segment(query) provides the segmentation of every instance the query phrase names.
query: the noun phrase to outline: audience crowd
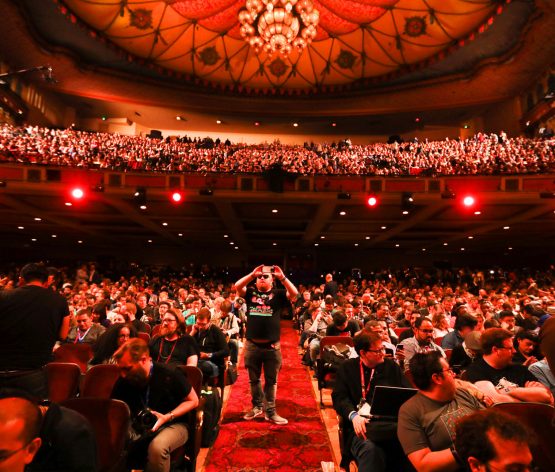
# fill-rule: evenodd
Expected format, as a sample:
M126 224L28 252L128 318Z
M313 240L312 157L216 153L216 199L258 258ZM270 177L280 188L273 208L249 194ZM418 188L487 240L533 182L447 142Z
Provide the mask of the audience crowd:
M366 420L361 418L360 387L349 386L359 371L367 403L374 385L407 386L412 377L418 394L403 405L393 436L417 470L456 470L458 455L450 449L459 419L501 401L532 401L553 404L554 377L539 348L539 332L555 313L555 267L544 271L513 270L424 269L382 270L340 279L339 273L298 283L300 297L282 316L294 319L301 335L301 346L307 349L306 364L316 361L320 338L327 335L352 336L360 359L345 365L346 373L338 372L338 378L349 384L334 392L334 405L343 419L353 449L343 451L344 459L355 457L361 470L381 470L385 460L374 446L372 437L391 431L365 429ZM226 271L192 266L175 270L133 266L121 271L84 263L78 267L50 268L42 286L56 292L68 302L70 327L61 343L90 343L94 352L91 364L123 363L135 374L152 359L169 372L172 365L198 365L207 376L217 376L225 361L236 364L244 333L245 300L237 296L231 275ZM198 400L186 382L176 379L185 397L155 416L160 422L175 425L174 418L196 406ZM17 289L19 269L14 268L0 273L0 296ZM124 399L132 394L133 376L122 374L117 390ZM450 415L448 431L439 430L443 415ZM485 462L498 456L477 458L463 445L465 455ZM129 341L142 334L149 340L150 356L144 341ZM522 459L525 467L530 465L529 454ZM468 373L463 379L456 378L462 369ZM146 367L145 383L153 372ZM203 333L212 333L207 343Z
M555 139L508 138L505 133L493 134L480 133L468 139L447 139L440 141L418 141L353 145L349 139L330 144L283 145L279 143L252 145L215 141L209 138L203 140L183 138L154 139L147 137L80 131L73 129L52 129L35 126L18 127L5 124L0 127L0 162L56 166L65 166L123 171L228 173L262 173L277 165L287 173L298 175L369 175L392 176L427 175L478 175L547 173L555 171Z

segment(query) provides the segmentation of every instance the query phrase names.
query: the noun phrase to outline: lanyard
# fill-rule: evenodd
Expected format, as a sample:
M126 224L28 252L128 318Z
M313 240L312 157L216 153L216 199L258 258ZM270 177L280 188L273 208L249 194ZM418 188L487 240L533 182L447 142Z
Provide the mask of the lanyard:
M90 330L92 328L89 328L82 336L78 333L80 333L79 329L77 329L77 335L75 339L74 343L81 343L84 339Z
M178 339L175 340L170 352L167 357L162 355L164 340L164 338L162 338L160 344L159 352L158 356L157 361L163 360L166 365L169 361L177 344Z
M372 380L375 372L375 368L371 370L369 381L367 386L365 386L365 381L364 377L363 364L362 360L360 360L360 371L361 385L362 395L361 399L366 401L366 398L369 392L371 385Z
M149 382L146 389L144 397L144 402L142 397L141 399L144 408L148 408L149 406L150 392L150 381L152 377L153 369L153 363L151 359L150 371L149 378Z

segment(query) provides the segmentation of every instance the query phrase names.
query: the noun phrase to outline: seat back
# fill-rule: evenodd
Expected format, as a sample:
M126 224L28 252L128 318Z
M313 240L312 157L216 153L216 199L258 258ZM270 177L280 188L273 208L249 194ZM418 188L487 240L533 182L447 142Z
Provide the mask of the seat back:
M145 332L138 332L136 336L144 340L148 345L150 342L150 338L151 340L150 334L149 334Z
M203 380L203 375L201 370L195 366L179 365L178 367L186 376L190 384L197 394L199 398L199 405L196 412L191 412L189 415L188 427L190 436L192 436L183 447L183 452L178 453L184 454L189 461L190 466L189 470L196 471L196 460L201 447L203 414L202 409L203 404L201 395ZM174 455L172 452L172 462L174 459Z
M161 328L161 324L157 324L152 327L150 335L152 339L153 338L159 334Z
M84 378L81 390L81 397L89 397L109 399L111 396L112 389L120 374L118 366L114 364L100 364L94 366L87 371Z
M446 358L448 362L450 361L453 349L444 349L444 350L446 357Z
M532 442L530 448L534 459L535 465L539 467L541 471L551 471L555 470L555 449L553 446L553 438L555 438L555 409L551 406L543 403L525 402L517 402L513 403L500 403L496 404L492 407L517 418L523 424L535 435L535 441Z
M70 399L62 402L62 406L72 409L83 415L90 423L96 436L99 469L101 472L111 470L114 466L122 461L124 456L124 452L130 420L130 412L127 404L120 400L93 398L83 398Z
M75 363L80 367L82 373L85 373L87 369L88 363L93 357L93 351L91 346L86 343L67 343L62 345L54 351L54 359L56 362Z
M402 327L400 328L394 328L395 335L398 337L404 332L409 329L412 329L408 327Z
M59 403L75 396L78 392L81 375L81 369L76 363L56 362L52 362L47 364L46 364L44 368L46 372L48 384L48 399L52 402Z

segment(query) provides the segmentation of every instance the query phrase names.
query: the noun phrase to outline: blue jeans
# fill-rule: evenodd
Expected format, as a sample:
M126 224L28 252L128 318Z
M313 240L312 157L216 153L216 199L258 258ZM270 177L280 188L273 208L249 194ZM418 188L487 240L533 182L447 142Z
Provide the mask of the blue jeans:
M198 359L198 366L201 370L203 374L203 379L208 379L212 377L218 377L219 373L219 366L213 362L207 359Z
M259 347L247 339L245 346L245 353L244 355L245 367L248 370L251 393L253 407L265 408L270 413L275 411L275 403L277 388L277 376L282 364L282 356L279 342L274 343L268 347ZM261 379L262 368L264 371L264 390L262 390Z

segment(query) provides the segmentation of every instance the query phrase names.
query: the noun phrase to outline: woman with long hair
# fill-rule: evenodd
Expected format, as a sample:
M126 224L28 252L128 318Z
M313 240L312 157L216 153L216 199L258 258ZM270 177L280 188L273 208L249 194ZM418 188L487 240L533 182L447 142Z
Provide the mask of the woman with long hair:
M90 363L91 365L102 364L109 364L114 363L112 356L119 347L131 338L137 337L137 332L134 326L128 323L116 323L109 327L105 332L98 340L94 348L94 356Z

